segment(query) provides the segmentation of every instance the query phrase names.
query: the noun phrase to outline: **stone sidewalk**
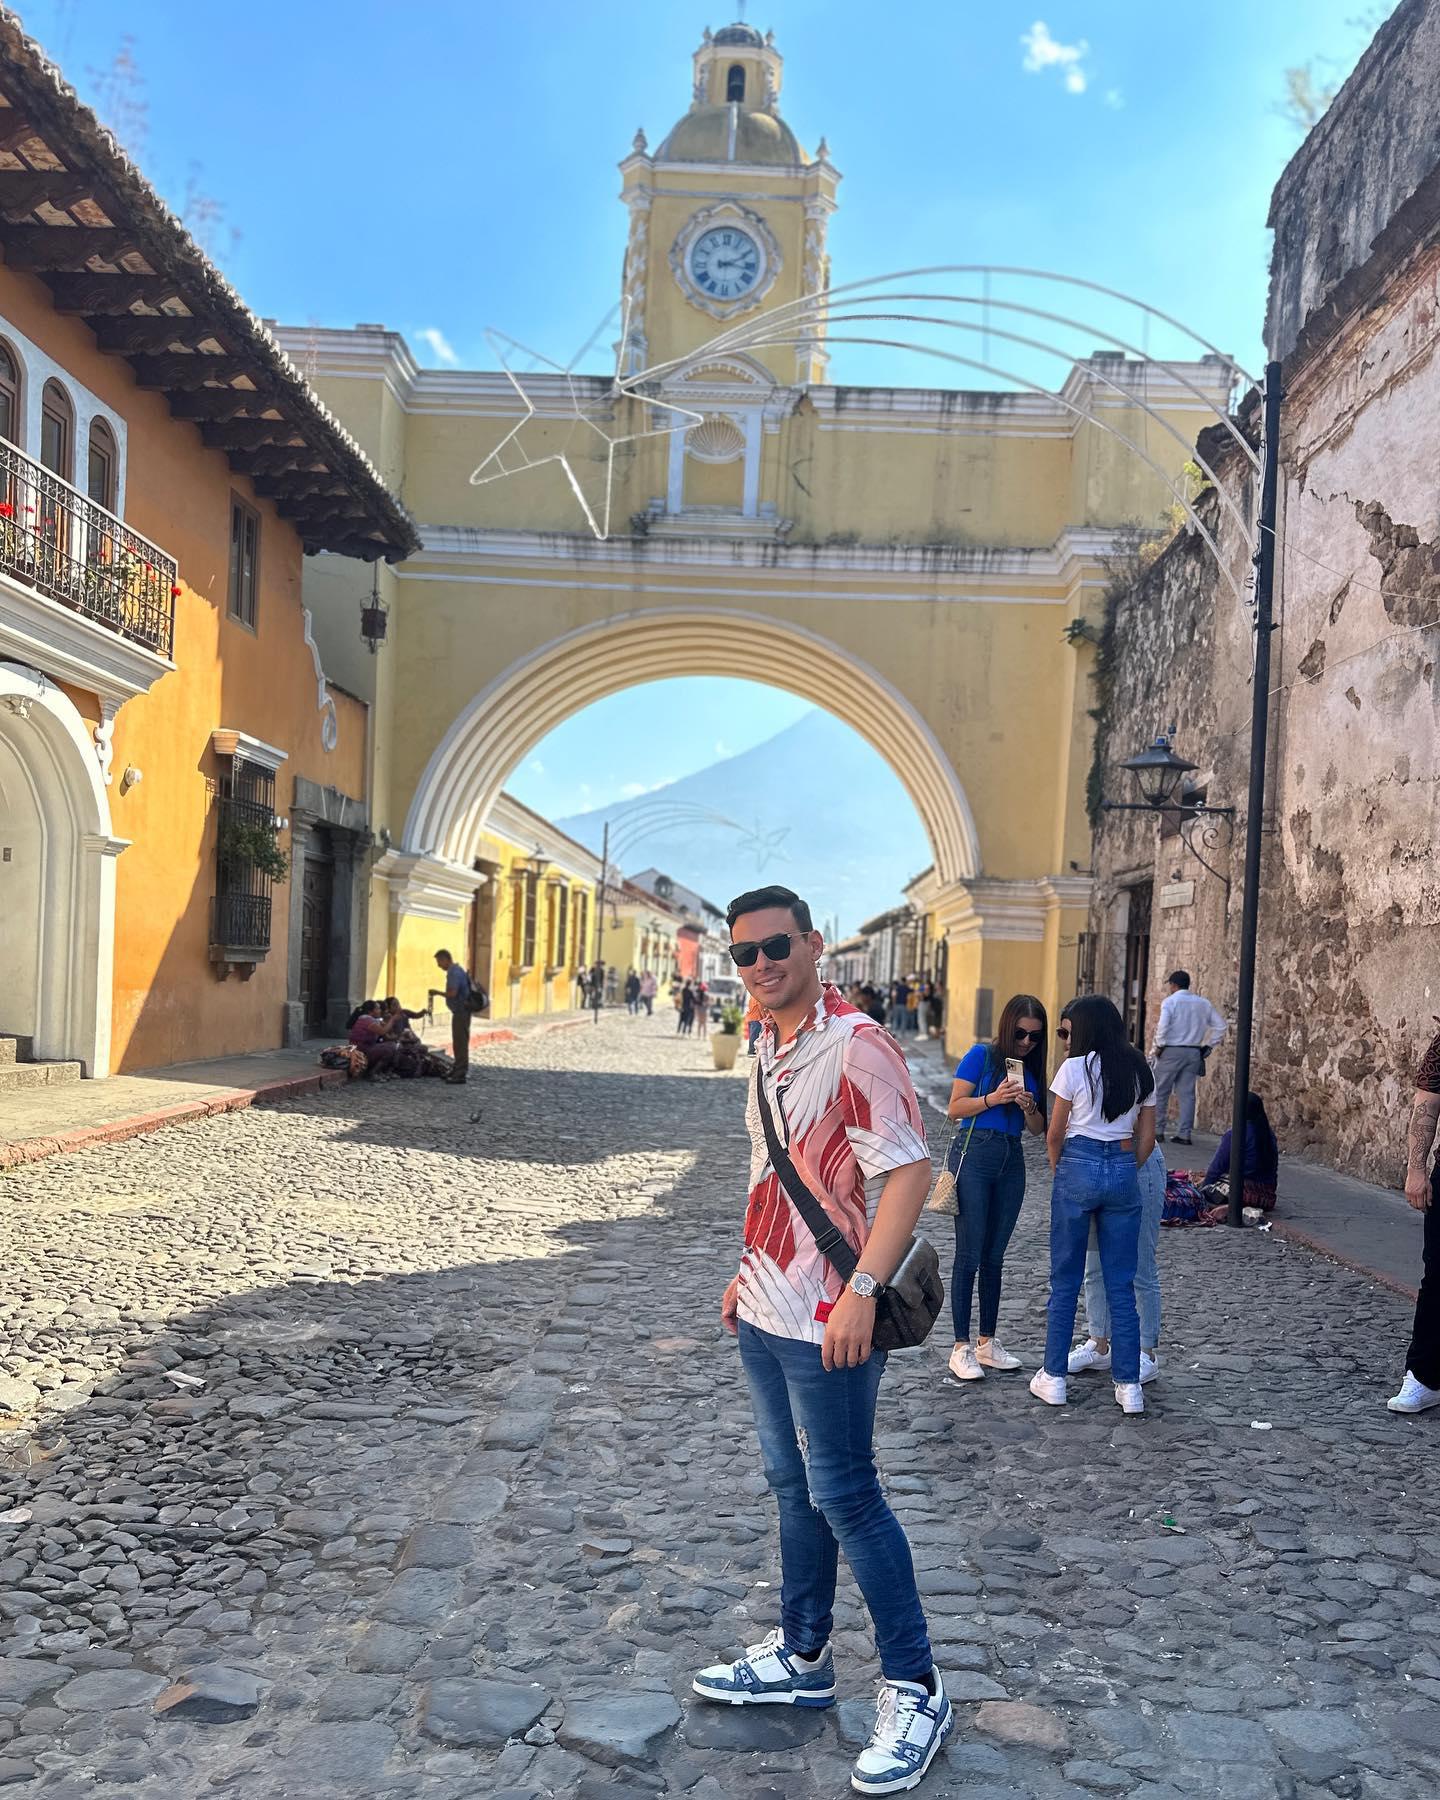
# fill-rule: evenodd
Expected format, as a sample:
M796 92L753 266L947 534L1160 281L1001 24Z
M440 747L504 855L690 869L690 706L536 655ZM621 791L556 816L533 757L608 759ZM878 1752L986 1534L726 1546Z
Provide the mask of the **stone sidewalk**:
M427 1083L333 1090L14 1170L0 1187L8 1275L0 1296L0 1578L0 1781L48 1800L640 1800L838 1800L873 1707L875 1659L858 1593L842 1574L835 1631L841 1704L823 1715L710 1708L688 1693L694 1667L762 1637L777 1615L775 1534L734 1345L714 1316L737 1253L745 1183L744 1072L714 1073L706 1046L655 1022L612 1020L496 1048L464 1091ZM1069 1408L1042 1408L1024 1388L1043 1339L1046 1187L1037 1167L1008 1263L1001 1327L1026 1372L959 1387L944 1376L948 1337L893 1361L883 1388L878 1460L906 1530L960 1725L922 1792L939 1800L1320 1800L1416 1800L1440 1790L1440 1562L1431 1504L1439 1419L1387 1415L1410 1310L1398 1296L1268 1234L1203 1230L1165 1234L1163 1365L1142 1419L1121 1418L1104 1378L1076 1379ZM948 1264L950 1223L930 1220Z
M344 1073L320 1068L317 1056L334 1038L322 1037L298 1047L180 1064L101 1080L17 1090L0 1096L0 1170L51 1156L127 1139L220 1113L274 1103L345 1082ZM504 1021L477 1020L471 1036L473 1051L538 1033L589 1023L589 1014L568 1013ZM447 1022L424 1027L424 1040L448 1050L450 1034Z

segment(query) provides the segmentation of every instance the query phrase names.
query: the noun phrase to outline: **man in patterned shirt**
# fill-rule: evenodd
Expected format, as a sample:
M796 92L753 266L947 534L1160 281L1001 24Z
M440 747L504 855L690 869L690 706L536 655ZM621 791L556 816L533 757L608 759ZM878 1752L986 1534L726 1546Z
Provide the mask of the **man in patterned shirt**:
M872 1616L883 1673L874 1732L852 1772L852 1787L863 1793L895 1793L918 1785L953 1726L953 1713L932 1657L907 1541L879 1486L872 1449L877 1395L887 1356L871 1349L878 1293L907 1250L928 1189L930 1164L920 1112L903 1056L887 1032L818 978L822 942L807 905L786 887L768 887L742 895L728 908L732 960L764 1012L757 1067L778 1136L799 1175L859 1257L848 1288L828 1264L770 1162L753 1082L747 1118L753 1154L741 1266L722 1299L722 1322L738 1336L767 1478L780 1507L781 1626L734 1663L703 1669L692 1685L703 1698L730 1704L832 1705L836 1685L830 1643L839 1550L843 1549Z

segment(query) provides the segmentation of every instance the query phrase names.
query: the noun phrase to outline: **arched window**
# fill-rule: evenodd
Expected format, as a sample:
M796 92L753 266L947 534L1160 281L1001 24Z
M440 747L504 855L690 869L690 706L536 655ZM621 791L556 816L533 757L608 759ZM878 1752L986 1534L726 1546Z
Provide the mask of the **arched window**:
M727 102L745 102L746 74L743 65L736 64L730 67L727 78Z
M46 381L42 398L41 463L66 481L73 479L74 409L67 393L57 381Z
M91 500L113 512L116 504L118 459L114 434L104 419L96 418L91 423L89 434L87 478L87 491Z
M19 445L22 429L20 366L18 360L7 345L0 343L0 436Z

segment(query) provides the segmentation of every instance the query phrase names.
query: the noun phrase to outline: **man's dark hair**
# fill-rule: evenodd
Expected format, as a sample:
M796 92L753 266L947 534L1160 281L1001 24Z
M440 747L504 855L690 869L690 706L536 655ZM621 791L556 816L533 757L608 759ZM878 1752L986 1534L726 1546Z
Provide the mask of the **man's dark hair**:
M1177 970L1168 975L1167 980L1168 984L1180 989L1189 989L1191 985L1191 978L1188 972L1181 970Z
M731 901L726 912L727 927L733 930L737 918L748 913L771 908L789 908L798 929L803 932L814 930L809 906L791 890L780 885L772 885L745 892Z

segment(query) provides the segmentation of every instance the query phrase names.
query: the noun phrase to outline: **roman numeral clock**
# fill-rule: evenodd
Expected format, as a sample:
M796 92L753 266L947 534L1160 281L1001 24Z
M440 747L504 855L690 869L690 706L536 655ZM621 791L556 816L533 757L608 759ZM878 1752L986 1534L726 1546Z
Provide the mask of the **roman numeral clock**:
M781 254L776 238L760 215L733 202L726 202L695 212L680 231L670 252L670 263L677 282L689 301L717 319L728 319L759 304L781 271Z

